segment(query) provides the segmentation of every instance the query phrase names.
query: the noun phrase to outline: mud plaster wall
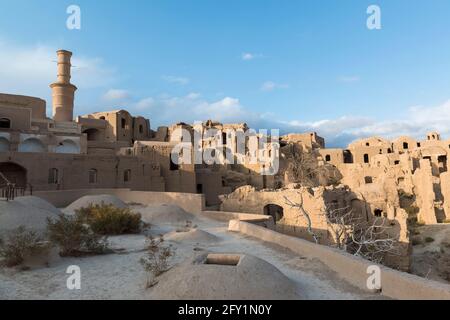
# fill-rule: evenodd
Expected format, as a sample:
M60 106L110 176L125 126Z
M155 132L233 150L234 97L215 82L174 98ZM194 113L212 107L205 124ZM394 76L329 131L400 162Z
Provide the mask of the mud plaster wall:
M57 207L64 208L74 201L86 195L97 195L108 194L117 196L120 199L125 202L129 202L138 203L146 205L171 204L177 205L189 212L196 213L200 213L204 208L204 195L184 193L160 192L132 191L128 189L85 189L81 190L48 191L40 191L33 194L48 201Z

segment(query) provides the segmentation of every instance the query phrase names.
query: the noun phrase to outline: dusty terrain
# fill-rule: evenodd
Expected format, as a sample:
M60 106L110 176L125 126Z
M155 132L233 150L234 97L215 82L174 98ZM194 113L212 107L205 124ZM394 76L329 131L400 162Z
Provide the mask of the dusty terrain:
M0 268L0 299L149 299L168 298L164 286L164 274L158 279L159 283L150 289L146 289L147 276L139 262L140 258L144 256L144 249L146 236L142 234L110 237L110 242L116 253L105 255L76 258L66 258L54 257L47 266L34 266L29 270ZM166 245L171 244L175 250L175 255L170 262L172 269L168 272L173 272L182 263L203 252L234 253L249 254L270 263L289 279L295 289L295 299L377 299L381 296L364 293L342 280L326 266L320 262L299 256L275 246L260 242L260 241L227 231L227 224L202 217L192 215L179 208L169 207L163 208L163 212L171 209L177 211L165 221L157 214L158 208L154 206L141 206L133 205L132 209L142 213L144 219L153 216L157 217L158 224L153 224L148 233L154 236L166 235ZM81 269L81 290L68 290L66 286L68 275L66 271L69 265L78 265ZM193 217L191 228L185 228L186 221L181 222L184 214L189 218ZM179 278L183 281L183 276L178 275Z
M446 283L450 283L450 224L439 224L437 225L432 225L422 226L417 228L413 239L414 247L413 245L412 266L412 273L426 278Z

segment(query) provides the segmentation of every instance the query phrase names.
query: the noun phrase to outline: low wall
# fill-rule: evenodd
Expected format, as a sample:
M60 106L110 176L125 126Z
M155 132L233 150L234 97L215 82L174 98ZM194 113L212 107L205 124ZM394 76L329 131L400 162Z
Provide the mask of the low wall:
M33 193L33 195L44 199L51 203L58 208L62 208L66 207L74 201L86 195L97 195L108 194L117 196L120 199L125 202L130 202L141 203L145 205L152 204L174 204L179 206L188 212L197 213L201 213L204 207L204 196L200 194L183 193L163 192L133 191L126 189L80 189L78 190L44 191L38 191Z
M366 291L370 291L367 287L366 283L369 276L367 272L369 266L374 265L374 263L338 250L333 248L319 245L298 238L290 237L256 225L242 221L236 220L231 220L229 224L229 230L242 233L259 239L268 242L276 244L308 258L317 258L344 279L357 287ZM450 300L450 285L448 285L391 269L380 265L381 275L382 295L396 299L443 299Z
M227 222L231 220L235 220L244 221L261 226L267 228L271 229L275 229L275 225L272 216L245 213L237 212L213 211L204 211L200 214L208 218L220 221Z

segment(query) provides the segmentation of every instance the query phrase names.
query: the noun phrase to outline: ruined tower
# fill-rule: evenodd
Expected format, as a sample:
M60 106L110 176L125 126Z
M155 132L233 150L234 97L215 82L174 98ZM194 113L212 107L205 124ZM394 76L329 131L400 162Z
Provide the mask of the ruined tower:
M64 50L59 50L57 53L57 81L50 85L52 92L53 120L57 121L68 122L73 121L74 94L77 89L77 87L70 83L71 75L71 60L72 52Z

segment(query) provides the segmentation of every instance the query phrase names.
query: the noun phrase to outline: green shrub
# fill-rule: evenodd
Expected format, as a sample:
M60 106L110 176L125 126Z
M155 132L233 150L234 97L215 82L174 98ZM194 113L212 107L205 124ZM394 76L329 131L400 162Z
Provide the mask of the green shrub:
M108 248L107 238L97 233L96 233L77 216L68 216L60 214L56 220L49 219L47 220L48 224L47 228L49 240L60 247L60 255L64 257L67 256L79 256L91 254L101 254L106 252Z
M94 232L99 234L106 235L137 234L141 232L143 227L140 214L132 212L129 208L119 208L102 203L101 205L90 205L89 207L76 210L76 216L91 227Z
M3 259L4 264L8 267L11 267L19 265L23 263L26 256L30 256L44 253L49 247L40 236L37 235L34 231L28 230L22 226L13 230L4 239L0 238L0 255Z

